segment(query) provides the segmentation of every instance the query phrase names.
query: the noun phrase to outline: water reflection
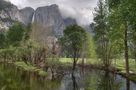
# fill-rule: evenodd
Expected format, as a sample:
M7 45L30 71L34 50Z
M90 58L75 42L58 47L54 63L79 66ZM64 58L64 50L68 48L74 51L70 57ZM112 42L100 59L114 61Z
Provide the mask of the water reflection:
M121 81L117 81L116 79L117 79L115 75L108 72L103 72L100 76L99 81L98 79L98 83L97 87L98 85L97 90L120 90L121 85Z
M76 80L76 78L73 73L72 76L73 86L73 90L78 90L78 86Z
M0 64L0 90L136 90L136 84L132 82L127 79L127 80L123 78L119 75L113 74L107 72L95 70L89 71L90 70L85 70L83 73L82 70L78 70L76 71L72 75L70 71L65 71L68 73L61 78L59 79L50 80L44 77L40 77L36 74L31 72L27 72L20 70L12 65L4 64Z
M16 68L13 65L3 64L1 65L0 66L0 90L56 90L56 87L57 89L60 85L60 81L58 80L54 81L46 80L46 78L42 77L40 77L36 74L35 73L22 71Z
M126 79L126 90L130 90L130 83L129 79Z

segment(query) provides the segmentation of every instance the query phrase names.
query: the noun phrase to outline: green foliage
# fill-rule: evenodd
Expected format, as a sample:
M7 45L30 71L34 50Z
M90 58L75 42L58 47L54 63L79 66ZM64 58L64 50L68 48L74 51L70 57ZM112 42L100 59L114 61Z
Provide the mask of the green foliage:
M111 64L113 58L117 58L121 57L124 49L124 30L122 24L123 19L119 17L121 17L120 11L119 13L118 9L120 9L115 7L116 6L120 6L121 1L119 0L118 2L111 0L99 0L98 7L95 9L96 13L94 15L94 34L95 32L94 38L97 50L96 48L96 50L98 57L99 58L101 59L104 65L106 65L106 66Z
M7 41L8 45L18 46L23 39L25 29L23 27L20 23L16 23L11 27L10 27L9 31L7 33Z
M111 42L112 43L109 37L110 31L108 24L109 23L108 20L108 11L107 6L105 0L99 0L98 7L94 10L97 12L93 15L95 15L94 18L94 31L93 31L95 35L94 36L95 43L97 48L96 50L98 57L99 58L103 61L102 62L106 67L110 65L111 63L110 58L111 60L111 50L112 46Z
M28 24L26 28L25 27L24 39L26 41L30 39L30 34L32 30L32 24Z
M5 33L4 32L0 32L0 49L4 47L6 39Z
M66 39L68 42L70 46L72 46L73 49L79 49L77 48L81 49L84 41L85 41L85 36L86 38L85 31L86 30L82 30L84 29L79 26L75 25L74 25L70 27L67 27L64 31L64 37L66 37Z
M94 44L94 41L90 34L87 34L86 46L85 44L86 48L85 52L86 50L86 57L89 58L96 58L96 48Z
M60 40L60 42L63 48L63 50L67 50L67 52L71 55L69 56L73 58L73 69L72 70L74 71L76 67L76 64L79 58L80 57L81 57L83 49L84 51L84 46L87 38L86 34L87 36L87 34L83 28L77 25L72 25L68 27L64 30L64 35Z
M117 12L117 11L114 7L114 10L111 10L109 15L108 16L108 20L109 24L108 22L109 30L109 32L108 37L111 42L112 48L112 58L118 58L122 57L121 53L122 55L124 48L124 30L123 30L121 25L122 23L120 17L119 12Z
M26 71L37 72L39 74L37 75L43 76L47 76L47 73L41 69L38 69L38 68L31 65L32 64L27 64L23 62L15 62L15 65L25 70Z
M85 30L81 27L76 25L73 25L68 27L64 30L64 36L60 39L62 46L66 49L64 50L68 50L68 53L71 54L71 57L74 57L76 53L76 57L79 57L79 52L81 52L83 45L86 39L86 34Z
M127 21L129 26L129 30L128 33L129 31L128 35L129 39L128 37L129 40L129 44L131 44L129 46L131 50L131 54L132 58L135 58L136 60L136 51L135 53L136 49L136 13L135 15L136 11L136 5L134 4L136 4L135 0L125 0L127 1L122 2L124 1L121 2L125 4L122 5L126 4L125 5L124 9L127 8Z
M41 62L45 60L46 58L46 49L43 47L39 47L41 46L37 43L30 40L28 40L23 44L22 44L19 50L21 59L23 61L26 63L28 63L28 62L34 65L36 64L36 65L40 64L38 63Z
M112 8L116 8L121 2L121 0L108 0L109 4L109 7Z

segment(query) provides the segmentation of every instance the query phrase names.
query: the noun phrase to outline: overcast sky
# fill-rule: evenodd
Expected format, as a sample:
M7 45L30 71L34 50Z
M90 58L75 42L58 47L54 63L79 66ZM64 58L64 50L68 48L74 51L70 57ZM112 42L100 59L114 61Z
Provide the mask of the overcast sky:
M12 3L16 5L20 8L29 7L27 6L32 7L35 9L38 7L43 6L52 5L50 4L55 4L59 5L60 10L64 18L65 17L71 17L76 18L77 22L80 24L86 24L84 25L88 24L93 21L93 14L92 14L94 10L95 6L96 7L98 0L8 0Z

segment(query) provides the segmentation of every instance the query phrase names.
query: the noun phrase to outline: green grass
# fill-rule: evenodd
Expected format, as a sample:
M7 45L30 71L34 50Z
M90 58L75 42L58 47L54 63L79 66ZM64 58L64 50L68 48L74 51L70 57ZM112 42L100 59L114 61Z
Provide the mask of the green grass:
M94 59L93 59L87 58L89 59L84 59L86 60L86 64L98 64L100 60ZM60 60L60 62L65 64L66 63L73 63L73 59L71 58L60 58L59 62ZM81 57L80 59L79 57L78 63L81 63L82 61Z
M38 75L43 76L47 76L47 72L43 71L43 70L33 66L34 65L28 64L30 63L27 64L22 61L23 62L15 62L15 64L16 66L21 68L26 71L29 71L38 73Z
M117 61L113 60L113 64L112 65L118 69L125 70L125 60L123 59L117 59L115 60ZM129 59L129 63L130 71L132 71L136 73L136 63L134 59ZM96 59L86 59L86 64L100 64L100 60ZM60 58L60 62L63 63L73 63L73 62L72 58ZM81 57L78 62L79 63L81 63Z
M121 72L118 73L122 73L120 74L124 75L126 74L125 64L125 60L123 59L115 59L117 60L113 60L112 66L116 68ZM129 64L130 72L130 76L128 78L133 81L136 82L136 61L133 59L129 59ZM100 60L96 59L87 59L86 62L86 64L92 64L97 65L95 64L100 64ZM60 62L64 64L68 63L72 63L74 61L70 58L62 58L61 57ZM81 59L79 59L78 63L81 63Z
M73 62L72 58L60 58L59 62L60 61L62 63L72 63Z
M113 60L112 66L120 70L122 71L120 72L125 72L125 60L123 59L115 59L117 60ZM134 59L129 59L129 62L130 72L136 73L136 63ZM96 65L97 64L101 64L99 59L86 59L86 64L92 64ZM60 62L63 64L70 63L70 64L74 62L73 61L72 58L60 58ZM80 57L78 63L81 63L82 59Z
M118 69L123 70L121 71L125 71L125 60L121 59L123 60L116 60L116 64L114 66ZM129 62L130 74L131 72L136 73L136 63L134 59L129 59Z

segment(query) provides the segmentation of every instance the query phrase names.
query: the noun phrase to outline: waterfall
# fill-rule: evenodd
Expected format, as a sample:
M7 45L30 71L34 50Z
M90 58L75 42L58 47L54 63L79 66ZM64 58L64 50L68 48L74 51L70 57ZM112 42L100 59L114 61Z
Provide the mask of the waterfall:
M32 22L30 23L33 23L35 18L35 11L32 18Z

